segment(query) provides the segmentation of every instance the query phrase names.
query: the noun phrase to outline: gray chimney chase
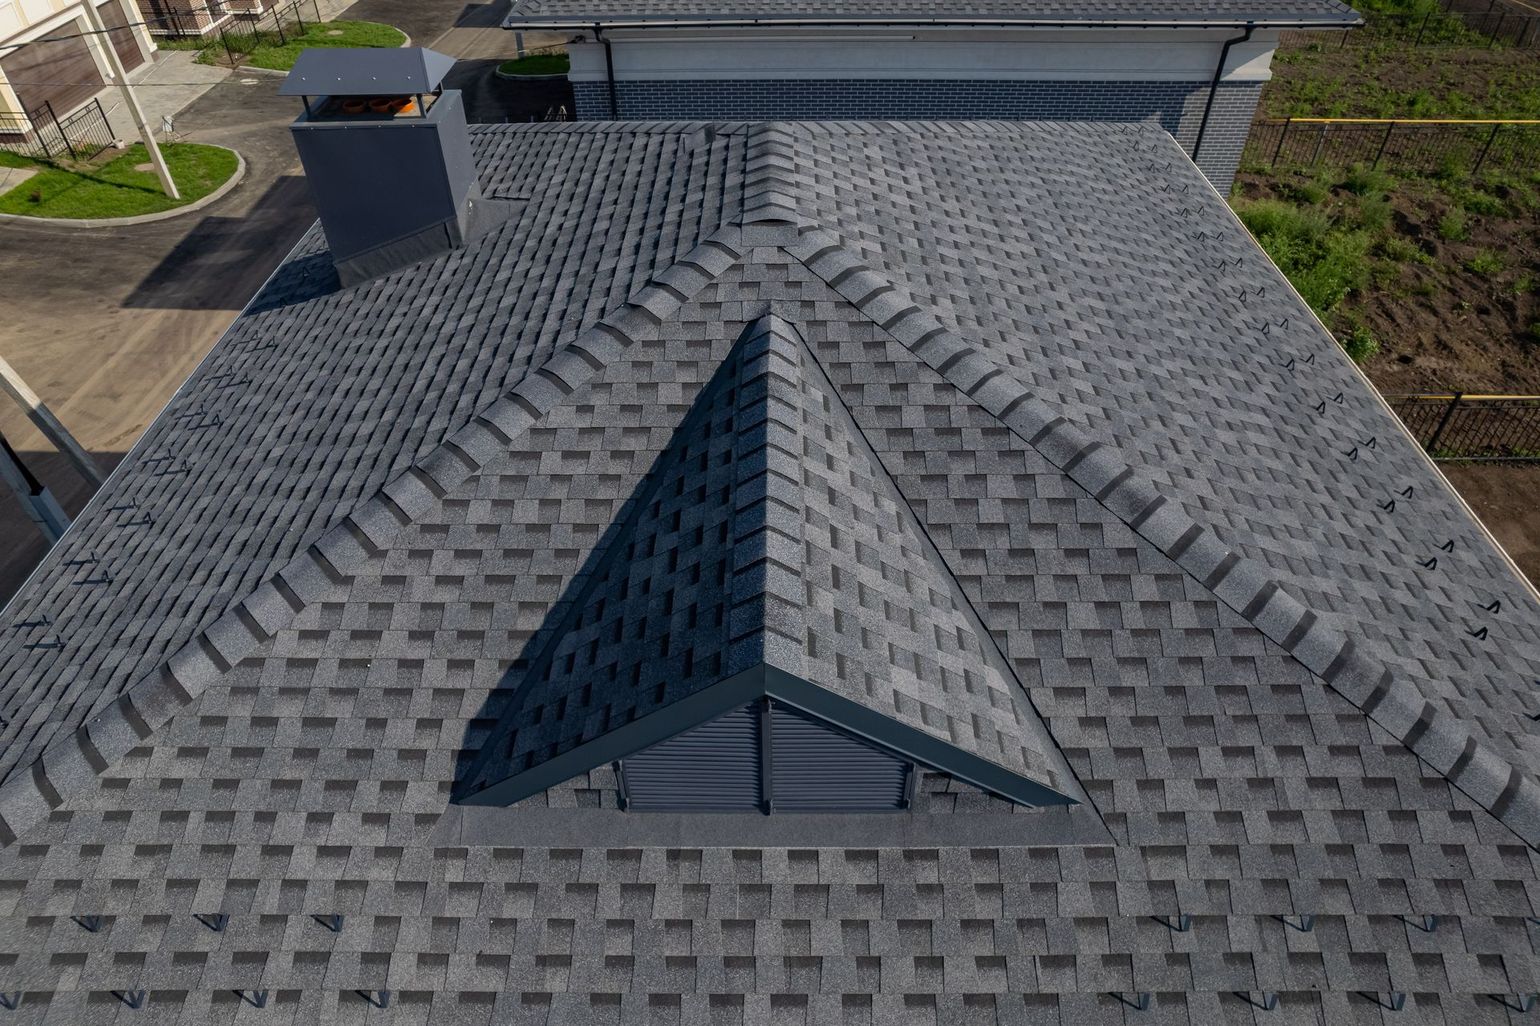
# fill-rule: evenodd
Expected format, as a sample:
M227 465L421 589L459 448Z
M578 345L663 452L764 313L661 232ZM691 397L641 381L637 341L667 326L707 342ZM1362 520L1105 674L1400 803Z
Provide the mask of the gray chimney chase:
M472 157L463 105L458 91L438 88L454 59L421 47L394 49L310 49L303 52L279 92L305 97L305 112L290 126L342 285L349 286L386 274L463 245L473 230L474 216L482 198Z

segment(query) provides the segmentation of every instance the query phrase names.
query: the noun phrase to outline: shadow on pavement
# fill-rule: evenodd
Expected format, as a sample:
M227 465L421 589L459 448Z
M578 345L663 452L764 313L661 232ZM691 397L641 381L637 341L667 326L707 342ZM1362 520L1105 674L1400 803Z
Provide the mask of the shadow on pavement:
M296 239L316 217L306 183L300 175L279 176L244 216L211 215L203 218L137 285L123 303L129 308L238 310L285 253L272 245L275 238Z

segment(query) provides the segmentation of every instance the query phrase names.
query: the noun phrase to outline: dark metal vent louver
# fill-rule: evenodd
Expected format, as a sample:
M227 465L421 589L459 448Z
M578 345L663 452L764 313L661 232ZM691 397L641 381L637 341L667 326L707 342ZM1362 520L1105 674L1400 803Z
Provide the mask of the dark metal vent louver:
M761 754L758 704L752 704L723 715L632 756L623 761L629 808L645 811L690 810L731 811L752 811L761 808Z
M907 760L782 704L772 703L767 721L763 701L744 706L622 760L628 807L637 811L741 811L763 809L772 797L771 811L897 811L906 807L906 790L910 769ZM765 727L769 723L770 759L764 760ZM770 780L764 779L768 761Z
M775 811L823 811L898 810L905 807L909 764L885 751L803 715L779 704L772 709L773 763L772 794Z

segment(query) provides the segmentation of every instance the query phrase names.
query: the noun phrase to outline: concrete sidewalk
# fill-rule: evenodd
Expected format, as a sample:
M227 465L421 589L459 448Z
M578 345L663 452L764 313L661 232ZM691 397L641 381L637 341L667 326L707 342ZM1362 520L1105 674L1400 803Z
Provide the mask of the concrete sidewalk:
M161 50L152 55L152 60L128 74L147 119L159 138L167 135L167 118L173 126L177 115L230 75L229 68L197 64L195 51ZM139 132L115 84L97 95L115 138L127 142L138 140Z

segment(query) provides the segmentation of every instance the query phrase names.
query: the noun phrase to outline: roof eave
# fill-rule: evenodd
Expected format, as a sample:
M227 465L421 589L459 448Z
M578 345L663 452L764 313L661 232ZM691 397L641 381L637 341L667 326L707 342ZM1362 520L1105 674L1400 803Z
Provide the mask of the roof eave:
M903 28L934 27L1077 29L1212 29L1269 28L1283 30L1346 30L1363 26L1364 16L1349 10L1339 17L1267 16L1219 18L1117 19L966 18L946 16L932 18L899 16L877 17L786 17L730 14L701 16L644 15L610 19L601 15L550 17L510 14L502 22L503 29L561 31L663 28L845 27L860 28L884 27Z

